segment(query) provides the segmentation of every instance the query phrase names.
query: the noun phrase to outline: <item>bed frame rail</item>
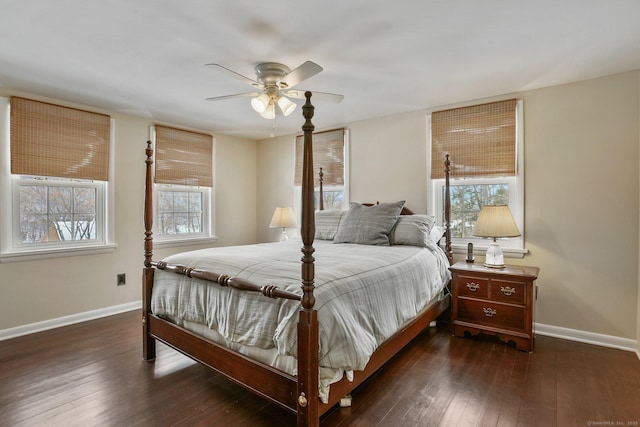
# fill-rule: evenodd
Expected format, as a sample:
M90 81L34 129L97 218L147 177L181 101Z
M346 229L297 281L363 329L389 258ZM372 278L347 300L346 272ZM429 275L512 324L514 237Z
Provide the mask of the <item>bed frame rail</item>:
M150 265L161 270L170 271L191 278L199 279L210 282L216 283L222 286L252 292L259 292L268 297L273 298L280 298L299 301L303 298L297 294L283 290L274 285L259 285L245 279L226 275L195 268L178 265L169 264L163 261L152 261Z

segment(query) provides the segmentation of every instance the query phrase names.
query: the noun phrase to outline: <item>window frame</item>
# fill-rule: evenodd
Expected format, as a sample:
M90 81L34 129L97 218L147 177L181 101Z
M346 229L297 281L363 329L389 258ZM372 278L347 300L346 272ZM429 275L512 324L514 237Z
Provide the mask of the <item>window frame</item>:
M106 183L101 181L79 180L64 180L56 178L51 179L47 177L37 177L18 175L12 175L12 197L13 215L12 226L14 247L18 250L24 250L45 248L61 248L77 246L82 246L94 244L99 244L105 241L105 219L106 215L104 205ZM20 185L37 186L41 186L49 188L58 187L87 188L96 190L95 208L96 238L88 240L77 240L41 243L23 243L19 241L20 229Z
M153 229L154 235L154 245L156 242L173 243L184 243L202 240L207 240L213 238L209 232L211 229L211 188L207 187L191 186L185 186L169 184L158 184L154 183L153 193L154 207L154 213L153 217L154 225ZM202 232L187 233L179 234L160 234L158 227L159 221L158 217L159 213L158 205L159 201L159 192L163 191L175 193L182 192L187 192L200 193L202 198Z
M343 199L342 204L339 210L347 210L350 204L349 191L349 151L349 130L345 128L344 131L343 158L344 172L344 183L342 186L332 185L327 185L323 184L323 192L339 191L343 191ZM293 208L299 225L301 223L302 197L302 186L294 184L294 204ZM294 176L295 174L295 136L294 138ZM314 187L314 193L319 190L319 184ZM314 178L314 182L317 177L316 175Z
M452 176L449 182L451 186L458 184L463 185L509 183L509 207L516 223L521 233L520 237L498 240L506 258L521 258L529 251L524 246L525 229L524 224L524 141L523 99L518 99L516 103L516 176L508 177L484 178L470 178L456 179ZM427 200L427 212L435 216L437 224L444 224L443 211L444 200L443 191L445 184L445 179L431 179L432 142L431 135L431 113L426 118L427 124L427 188L431 193ZM468 243L473 243L474 251L477 255L484 255L491 241L492 240L478 237L458 238L452 238L452 249L455 254L466 254ZM441 160L444 168L444 159Z
M155 126L151 125L149 129L153 152L153 188L152 192L153 202L153 225L152 230L154 238L154 247L173 247L204 243L215 243L218 239L215 233L215 223L214 219L215 205L215 167L213 167L212 174L212 178L214 183L211 187L156 183L155 178L156 146L156 139ZM159 191L190 192L201 192L203 199L202 203L203 213L202 223L203 227L203 231L199 233L171 234L167 234L163 235L158 232L158 213ZM216 139L212 137L212 164L215 164ZM173 190L165 190L170 187Z
M109 181L78 180L62 178L42 179L28 176L11 174L10 159L10 97L0 97L0 153L2 153L0 164L0 199L11 201L0 206L0 263L58 258L82 255L90 255L113 252L117 246L114 239L114 197L113 190L114 186L115 120L110 118L109 173ZM19 243L19 184L35 182L39 185L67 186L89 186L97 189L96 210L96 228L102 230L102 235L100 239L25 244ZM97 221L101 217L101 224Z

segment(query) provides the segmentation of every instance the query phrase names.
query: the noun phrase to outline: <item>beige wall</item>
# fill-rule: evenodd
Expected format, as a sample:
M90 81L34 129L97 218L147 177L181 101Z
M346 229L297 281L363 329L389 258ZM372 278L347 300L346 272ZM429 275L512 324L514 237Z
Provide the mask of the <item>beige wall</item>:
M635 71L591 80L520 93L525 111L526 196L525 203L525 244L531 253L522 260L509 260L541 267L536 319L539 323L638 340L640 328L640 303L638 270L640 229L640 150L640 72ZM140 300L139 280L142 261L142 210L144 146L152 120L112 113L116 121L116 250L111 254L0 264L0 330ZM294 136L286 136L255 142L216 134L216 229L219 246L277 240L279 231L267 228L275 206L293 204ZM351 200L404 200L417 212L426 212L426 110L348 124L350 135ZM116 287L115 275L124 271L127 275L127 286ZM174 252L198 247L156 250L156 259ZM12 95L5 87L0 95ZM318 104L316 115L322 114Z
M141 300L141 273L143 258L143 241L144 149L151 120L106 111L115 119L115 239L118 246L114 253L33 261L0 264L0 330L137 301ZM217 246L252 243L256 242L256 193L257 149L255 141L215 135L217 159L215 175L215 190L218 202L215 207ZM174 252L202 247L197 245L154 251L157 259ZM126 286L116 286L116 273L126 273L127 282ZM9 96L13 94L5 88L0 95Z
M295 160L295 134L267 139L258 144L258 155L257 180L258 184L257 201L257 234L258 242L270 242L277 241L281 233L281 229L269 229L269 223L276 207L280 206L284 207L293 205L294 194L293 187Z
M639 301L638 293L639 187L639 72L635 71L601 78L516 94L524 100L525 146L525 245L531 252L523 259L509 262L536 265L541 268L535 322L545 324L637 340ZM426 118L428 110L348 124L350 135L350 199L360 201L384 201L404 199L415 212L426 212ZM265 229L277 200L292 201L292 173L283 173L283 169L292 168L293 137L259 141L258 190L258 237L260 241L276 240L277 236ZM322 114L322 105L317 105L316 116ZM271 174L279 170L277 178Z
M638 72L633 72L528 92L524 94L525 122L525 155L526 169L525 198L526 244L532 255L522 260L542 267L536 322L627 338L636 338L638 279L637 275L638 245Z

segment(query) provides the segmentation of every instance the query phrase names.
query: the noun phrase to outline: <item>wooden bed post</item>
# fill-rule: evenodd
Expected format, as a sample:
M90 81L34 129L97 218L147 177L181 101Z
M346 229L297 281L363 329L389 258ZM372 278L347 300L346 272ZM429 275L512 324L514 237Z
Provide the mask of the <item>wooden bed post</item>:
M318 333L317 311L313 308L315 303L314 290L314 280L315 274L313 253L314 253L313 243L315 235L314 182L312 136L314 126L311 121L314 113L314 107L311 103L311 92L306 91L305 95L306 101L302 109L305 122L302 127L304 134L303 167L302 178L302 216L301 235L303 243L302 252L302 307L299 314L298 333L298 399L297 422L298 426L319 426Z
M319 210L324 210L323 191L323 169L324 168L320 167L319 174Z
M451 244L451 234L450 223L451 219L450 184L450 162L449 155L448 152L445 156L444 168L445 176L445 216L444 220L445 230L445 250L450 264L453 265L453 256Z
M143 272L142 319L143 345L143 360L150 360L155 359L156 353L155 339L150 336L149 329L149 316L151 312L151 293L153 284L154 270L151 264L153 253L153 240L152 236L153 214L153 173L152 169L153 161L153 150L151 147L151 141L147 141L146 156L145 205L144 203L144 225L145 229L144 250L145 259Z

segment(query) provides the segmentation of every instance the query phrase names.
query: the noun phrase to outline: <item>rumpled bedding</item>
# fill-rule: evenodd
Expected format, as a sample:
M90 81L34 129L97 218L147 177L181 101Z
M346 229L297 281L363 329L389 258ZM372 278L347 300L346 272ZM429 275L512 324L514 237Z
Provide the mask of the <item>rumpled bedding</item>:
M375 246L351 244L334 244L330 241L315 241L315 308L318 312L319 334L320 396L326 402L330 383L338 380L346 373L350 376L354 370L363 370L375 349L436 298L440 298L443 288L449 279L448 262L445 254L436 244L421 248L413 246ZM151 307L153 313L224 344L245 354L257 354L257 359L296 375L298 301L268 298L259 293L243 291L157 269L155 273ZM291 240L286 242L206 249L176 254L163 259L168 263L187 266L247 279L257 284L270 284L301 295L301 240Z

